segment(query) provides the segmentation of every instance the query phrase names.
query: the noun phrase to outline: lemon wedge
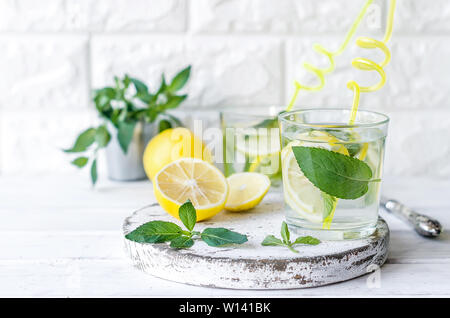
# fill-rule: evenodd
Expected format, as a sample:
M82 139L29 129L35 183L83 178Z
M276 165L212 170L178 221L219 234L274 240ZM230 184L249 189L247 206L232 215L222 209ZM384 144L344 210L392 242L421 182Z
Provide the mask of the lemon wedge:
M243 211L251 209L260 203L270 188L270 180L266 175L252 172L235 173L227 178L230 191L224 208L230 211Z
M189 199L196 209L198 221L210 218L222 210L225 204L228 193L228 185L226 179L220 170L211 164L200 159L192 158L182 158L166 165L156 174L153 181L155 198L165 211L176 218L179 218L178 211L179 207Z

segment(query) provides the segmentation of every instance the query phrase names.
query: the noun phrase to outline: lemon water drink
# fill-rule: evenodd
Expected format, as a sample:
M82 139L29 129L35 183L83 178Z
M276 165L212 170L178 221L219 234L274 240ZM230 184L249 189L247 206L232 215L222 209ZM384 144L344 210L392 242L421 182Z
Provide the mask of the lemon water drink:
M359 110L353 125L347 125L351 110L331 109L319 109L289 112L279 116L282 142L281 156L285 205L287 223L295 231L330 240L339 240L365 237L373 233L377 224L382 169L388 118L382 114Z
M272 186L281 186L280 134L276 115L279 114L274 107L265 111L258 110L259 112L245 110L239 111L227 111L221 113L221 123L223 135L223 156L224 172L227 177L236 173L245 172L257 172L269 176Z

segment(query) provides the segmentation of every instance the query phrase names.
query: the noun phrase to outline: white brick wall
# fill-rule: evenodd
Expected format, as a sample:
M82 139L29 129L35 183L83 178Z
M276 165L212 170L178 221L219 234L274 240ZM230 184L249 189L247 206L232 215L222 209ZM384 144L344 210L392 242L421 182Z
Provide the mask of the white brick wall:
M162 70L171 76L184 65L193 64L193 74L188 87L189 99L181 108L198 111L201 116L214 117L217 109L224 107L263 107L286 104L292 92L292 79L310 79L301 67L303 60L321 65L323 58L312 52L311 45L316 42L335 49L365 0L77 0L0 0L0 174L66 173L75 171L68 163L70 159L60 152L60 148L68 146L80 129L96 119L89 100L90 89L110 83L113 74L129 73L157 85ZM385 173L392 175L430 175L447 179L450 175L450 0L398 0L394 33L391 43L392 61L386 68L389 81L381 91L363 96L362 107L389 113L391 119ZM359 49L352 45L337 61L337 70L327 78L327 87L320 93L300 94L297 107L345 106L350 104L352 94L346 87L347 80L374 81L374 77L349 67L351 58L358 56L380 58L380 54ZM371 8L370 19L362 24L360 35L380 36L385 24L372 23L385 18L386 0L376 0L377 5Z

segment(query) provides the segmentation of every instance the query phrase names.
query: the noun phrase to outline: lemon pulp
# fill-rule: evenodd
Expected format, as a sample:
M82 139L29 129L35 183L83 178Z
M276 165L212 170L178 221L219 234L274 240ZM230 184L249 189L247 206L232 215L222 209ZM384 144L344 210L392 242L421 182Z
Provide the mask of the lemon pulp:
M203 160L192 158L183 158L170 163L162 168L153 179L155 197L165 211L179 219L178 210L181 205L189 199L197 210L197 220L200 221L212 217L223 209L228 193L228 185L226 180L222 173L213 165Z

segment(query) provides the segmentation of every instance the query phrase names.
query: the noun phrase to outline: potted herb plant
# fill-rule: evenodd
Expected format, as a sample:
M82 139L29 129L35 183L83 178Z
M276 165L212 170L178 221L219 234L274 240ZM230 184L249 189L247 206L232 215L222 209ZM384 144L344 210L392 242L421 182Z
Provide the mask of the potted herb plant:
M63 150L67 153L74 153L78 155L71 163L80 168L90 166L91 180L94 186L98 178L97 167L97 156L99 150L105 148L108 168L108 175L110 179L122 181L136 180L146 178L142 163L142 158L145 147L150 139L156 134L168 128L183 125L176 117L165 111L177 108L188 96L178 94L188 81L190 74L191 66L188 66L178 73L168 84L163 73L160 86L156 92L151 93L148 87L143 81L126 75L121 79L114 77L115 86L110 86L95 90L93 100L102 122L99 126L86 129L78 136L73 146L69 149Z

